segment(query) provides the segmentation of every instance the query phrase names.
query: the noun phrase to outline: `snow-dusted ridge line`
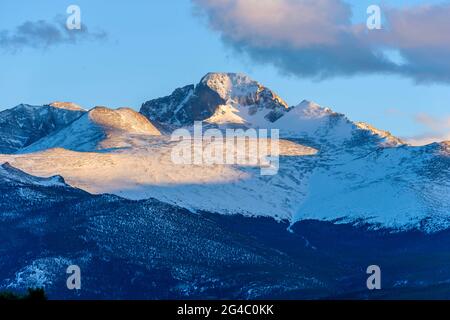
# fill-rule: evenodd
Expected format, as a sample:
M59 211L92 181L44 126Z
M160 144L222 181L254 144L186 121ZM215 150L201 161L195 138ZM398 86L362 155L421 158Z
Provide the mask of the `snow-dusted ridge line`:
M75 111L82 111L86 112L87 110L77 104L76 104L72 102L58 102L57 101L50 103L49 106L60 109Z
M5 110L0 112L0 153L14 153L48 135L65 127L83 115L86 112L71 105L69 109L64 107L66 104L57 107L49 105L36 106L21 104L13 108Z
M69 187L65 182L64 178L58 175L45 178L34 176L27 173L14 167L7 162L4 162L0 167L0 181L7 181L10 183L21 185L34 185L44 187Z
M352 222L366 222L372 225L400 230L415 229L438 231L449 227L450 205L450 143L434 144L422 147L412 147L388 133L366 124L353 122L344 115L306 100L296 106L289 107L273 92L244 75L219 73L210 73L195 86L191 85L175 90L172 95L146 102L141 109L142 116L131 110L99 108L90 111L63 128L49 134L16 155L0 155L0 161L8 161L15 167L37 176L63 175L69 184L94 194L108 193L135 200L153 198L196 211L271 217L293 223L307 219ZM171 151L174 143L167 134L160 134L156 128L191 127L191 123L202 119L209 126L224 129L229 127L279 129L281 140L280 172L272 177L261 177L259 167L227 165L176 166L171 159Z
M129 108L110 109L105 107L95 107L70 124L66 127L43 138L31 145L21 150L20 153L27 153L41 151L53 148L63 148L78 151L90 151L111 149L129 147L133 145L133 136L157 136L161 135L160 131L142 115Z

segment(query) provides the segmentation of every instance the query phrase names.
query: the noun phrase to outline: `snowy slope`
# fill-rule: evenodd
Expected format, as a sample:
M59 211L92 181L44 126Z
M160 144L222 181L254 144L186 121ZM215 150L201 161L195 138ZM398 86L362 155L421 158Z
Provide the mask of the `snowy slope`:
M42 183L43 179L30 176L9 166L1 166L0 171L0 239L1 246L0 265L0 290L21 294L29 288L42 287L50 299L281 299L329 299L356 298L361 299L382 298L397 299L401 298L448 299L450 271L448 266L450 239L450 230L430 235L418 232L388 233L384 230L376 231L324 222L307 221L291 226L286 222L207 213L195 214L185 209L152 199L133 201L109 195L91 195L78 189ZM375 262L388 272L383 273L383 289L381 295L367 294L365 266ZM82 290L75 291L66 289L67 269L72 264L86 271L87 282L82 280ZM443 146L436 145L422 152L443 152Z
M425 147L414 147L380 148L361 157L352 158L350 153L315 155L313 150L291 145L283 147L279 174L272 176L261 176L258 168L221 165L207 166L174 165L170 159L171 145L162 139L144 148L128 150L112 153L77 153L58 149L30 155L14 156L3 159L24 170L40 176L49 176L58 173L64 176L70 184L93 193L111 193L131 199L157 198L162 201L182 206L192 210L202 210L227 214L242 214L252 216L269 216L294 222L307 219L348 222L366 222L377 226L404 229L418 228L429 231L445 229L449 226L450 199L450 156L444 144Z
M342 222L360 221L380 226L407 229L415 228L430 231L450 228L450 156L442 153L440 144L424 147L417 147L381 148L362 157L344 161L338 156L330 161L326 167L317 166L310 178L308 185L308 195L294 216L294 220L314 219L325 220L342 219Z
M85 151L128 147L136 140L140 137L155 136L160 135L160 132L142 115L130 109L124 108L114 110L103 107L96 107L63 129L48 136L25 148L20 151L22 153L34 152L51 148L65 148L70 150Z
M29 145L49 134L63 128L81 116L86 111L74 104L58 102L42 106L34 106L23 104L17 106L17 107L0 112L0 153L13 153L24 147Z
M43 187L67 187L64 180L61 176L54 176L47 178L42 178L33 176L26 173L12 166L8 163L3 163L0 167L0 183L5 184L17 186L24 185L33 185Z
M211 165L182 165L173 163L171 156L174 143L164 136L157 138L149 138L145 147L117 150L113 152L77 152L60 149L53 149L37 153L9 156L0 156L0 161L8 161L14 166L38 176L50 176L57 172L63 176L69 184L94 194L111 193L131 199L141 199L154 198L194 210L202 210L227 214L243 214L251 216L271 216L281 219L291 219L306 192L305 177L309 174L308 159L314 156L316 150L287 141L281 141L280 152L285 155L286 164L289 164L289 170L283 170L275 176L261 176L261 166ZM204 148L209 147L205 140Z
M392 147L404 145L404 142L393 136L388 132L377 129L368 124L362 123L355 123L349 120L345 115L337 113L329 108L322 107L316 103L305 100L298 105L292 108L282 117L273 123L271 127L280 130L280 135L286 138L297 139L303 139L321 146L322 151L331 149L333 151L354 146L359 147L364 147L364 143L360 140L364 137L372 142L388 147Z
M53 133L21 151L21 155L1 155L0 160L37 176L63 175L69 184L95 194L110 193L131 199L154 198L192 210L252 216L267 216L295 222L307 219L348 222L367 222L374 226L407 229L416 228L429 231L447 229L450 213L450 143L443 143L420 147L412 147L385 131L377 129L368 124L353 122L344 115L306 100L294 107L289 107L269 89L243 75L235 74L212 73L205 76L198 85L177 89L171 96L149 101L142 106L141 113L164 128L189 127L196 120L203 120L210 125L223 129L236 126L279 129L282 140L279 173L273 176L261 176L262 164L250 165L207 165L181 165L174 163L171 156L176 142L171 142L169 136L163 135L143 116L129 109L112 110L104 108L96 108L61 130ZM210 148L216 142L206 141L203 148Z

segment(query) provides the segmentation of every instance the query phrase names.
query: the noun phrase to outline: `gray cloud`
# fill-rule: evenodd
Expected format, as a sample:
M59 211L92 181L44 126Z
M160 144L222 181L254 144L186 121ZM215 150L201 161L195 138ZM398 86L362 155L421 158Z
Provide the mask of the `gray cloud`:
M207 18L210 27L219 33L225 43L235 50L258 62L272 64L285 73L303 77L321 79L338 76L378 73L396 74L412 78L417 82L450 82L450 18L450 4L422 6L412 6L405 8L382 7L382 12L385 22L382 30L369 31L364 24L356 24L351 21L352 13L349 4L341 0L192 0L197 11ZM392 53L401 58L401 63L392 58Z
M102 40L107 38L107 34L103 31L99 32L90 32L86 25L82 24L80 30L68 30L65 25L65 21L63 17L58 16L52 21L39 20L37 21L28 21L18 26L13 30L0 30L0 48L4 51L15 53L25 48L45 49L62 44L75 44L81 41L89 41Z

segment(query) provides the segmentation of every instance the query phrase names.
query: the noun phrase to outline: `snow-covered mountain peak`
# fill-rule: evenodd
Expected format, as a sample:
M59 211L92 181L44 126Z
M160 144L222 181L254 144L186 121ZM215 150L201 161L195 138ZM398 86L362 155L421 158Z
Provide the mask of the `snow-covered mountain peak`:
M279 107L287 109L289 108L287 103L280 97L272 91L246 75L241 73L209 73L201 79L201 83L217 93L221 98L227 102L243 104L245 105L258 104L262 100L261 102L268 102L273 101L277 103Z
M231 73L207 73L196 86L187 86L177 89L169 96L148 101L142 105L140 112L151 120L165 125L184 126L190 126L196 121L205 121L223 124L227 123L238 124L246 123L247 125L257 127L264 126L279 119L289 108L285 101L272 91L243 74ZM227 114L224 119L221 114Z
M343 115L335 112L329 108L325 108L311 101L304 100L296 106L289 109L288 112L273 123L272 127L280 130L280 135L285 138L299 138L314 142L313 144L322 145L322 150L325 144L340 145L345 141L352 139L355 125Z
M86 110L77 104L76 104L72 102L53 102L48 105L50 106L59 109L75 111L86 111Z
M368 131L375 135L379 136L380 138L385 140L385 144L389 146L394 146L405 145L406 143L399 138L398 138L394 136L388 131L386 131L378 129L367 123L361 122L356 122L355 125L360 129Z
M347 118L344 114L338 113L329 108L320 106L316 103L305 100L296 106L291 108L288 112L277 121L273 123L273 127L279 129L282 137L299 138L308 140L316 145L323 151L330 148L335 151L354 147L366 149L372 149L380 146L385 147L393 147L400 146L405 144L402 140L394 136L389 132L378 129L366 123L358 122L353 122Z
M291 108L271 90L242 74L209 73L196 85L189 85L175 90L171 95L143 103L140 114L127 107L115 110L99 106L87 112L72 109L71 105L37 106L22 105L0 113L0 144L4 138L10 148L19 148L21 154L0 155L1 161L9 161L13 166L39 176L62 174L71 185L93 193L109 193L135 200L154 198L193 210L209 211L226 214L243 214L251 216L272 216L293 222L311 219L350 222L361 221L397 228L415 228L426 220L438 229L450 227L450 197L450 142L437 143L423 147L412 147L393 136L366 123L355 123L342 114L307 100ZM175 143L169 139L170 132L177 127L191 127L195 121L205 121L212 127L227 128L231 127L279 129L280 137L279 172L273 176L261 176L258 166L225 164L213 165L174 165L172 154ZM160 133L153 123L166 130L167 136L157 137ZM204 143L205 150L210 150L216 141Z
M260 84L244 74L236 73L209 73L201 79L201 83L207 86L214 91L218 93L221 98L225 100L236 98L243 97L253 94L260 88Z
M36 106L28 104L20 103L22 104L20 104L16 106L9 110L14 111L31 111L41 107L43 106Z
M320 105L314 102L306 100L303 100L301 103L294 107L292 111L303 116L305 118L313 119L317 118L321 118L327 116L333 115L337 115L337 113L336 113L329 108L320 106Z
M366 124L358 124L351 121L344 115L311 101L305 100L293 107L288 107L287 103L271 90L244 74L238 73L222 73L216 72L206 74L196 86L188 86L175 90L170 96L149 101L143 104L140 112L152 121L171 127L190 126L196 121L203 121L220 128L229 127L266 128L279 129L282 138L300 138L309 141L319 148L322 144L322 150L334 146L344 147L344 143L355 146L365 146L369 144L375 147L379 145L390 146L396 146L405 144L401 140L393 136L388 132L383 131Z

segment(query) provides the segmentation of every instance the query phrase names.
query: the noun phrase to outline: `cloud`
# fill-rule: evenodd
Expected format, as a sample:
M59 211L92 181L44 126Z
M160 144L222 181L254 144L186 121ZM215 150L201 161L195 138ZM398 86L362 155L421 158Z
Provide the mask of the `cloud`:
M450 18L450 4L427 6L413 6L402 8L382 7L382 14L385 21L382 30L369 31L365 24L352 23L352 12L349 4L341 0L192 0L197 12L206 17L209 26L220 34L224 42L232 48L258 62L272 64L285 73L303 77L322 79L330 77L380 73L401 75L412 78L417 82L450 82Z
M406 139L407 142L413 145L424 145L429 144L435 142L450 141L450 117L446 118L436 118L424 113L415 115L415 121L422 125L426 128L428 132L424 134L418 136L412 137Z
M430 133L426 134L425 134L408 138L404 139L408 144L415 146L422 146L437 142L450 141L450 134L438 135Z
M104 32L90 32L86 25L82 24L80 30L70 30L66 28L64 17L58 16L52 21L39 20L37 21L28 21L18 26L13 30L0 30L0 48L4 51L15 53L25 48L45 49L62 44L75 44L81 41L89 40L92 41L105 39L108 35Z
M415 116L415 121L425 126L431 130L437 132L448 130L450 131L450 117L448 118L436 118L424 113L420 113Z

